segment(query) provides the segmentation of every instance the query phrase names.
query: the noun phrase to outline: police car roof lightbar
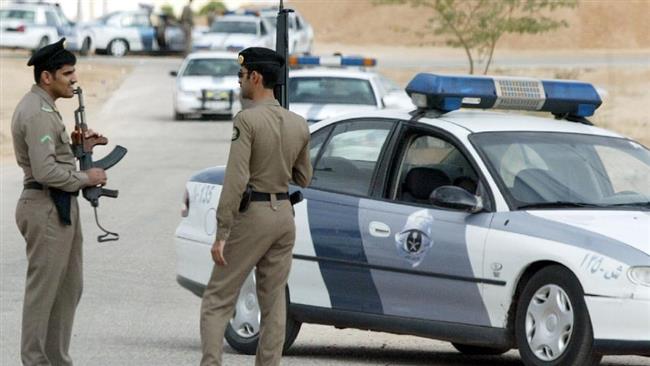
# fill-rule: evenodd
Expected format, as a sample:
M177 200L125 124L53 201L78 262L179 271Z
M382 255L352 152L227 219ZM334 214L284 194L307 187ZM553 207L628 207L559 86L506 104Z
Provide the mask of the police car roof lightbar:
M459 76L438 75L427 73L418 73L409 83L406 88L406 92L419 109L434 109L445 113L461 108L504 109L540 111L552 112L555 116L565 116L583 118L593 115L595 111L602 103L601 99L593 85L585 82L562 80L541 80L530 78L507 77Z
M289 66L328 66L332 67L351 66L365 67L376 66L376 59L372 58L338 56L337 56L289 56Z

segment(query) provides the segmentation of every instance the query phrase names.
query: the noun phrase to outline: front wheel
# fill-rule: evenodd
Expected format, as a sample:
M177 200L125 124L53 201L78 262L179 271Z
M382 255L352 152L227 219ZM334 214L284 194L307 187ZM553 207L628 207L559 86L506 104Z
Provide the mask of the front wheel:
M256 292L256 282L253 270L244 283L241 289L235 307L235 312L226 329L225 336L226 340L231 347L243 354L254 355L256 352L259 340L261 314ZM295 340L302 324L292 319L287 310L287 314L283 352L288 350ZM287 308L288 310L289 301L288 290L286 293Z
M515 323L515 333L520 355L524 364L528 366L550 366L573 365L591 366L599 364L602 356L594 353L593 346L593 332L589 315L584 300L584 292L578 280L573 273L563 266L553 265L545 268L534 274L525 286L517 304Z
M125 40L119 39L114 39L109 43L108 47L108 51L110 55L117 57L121 57L125 55L128 51L129 47L128 44Z

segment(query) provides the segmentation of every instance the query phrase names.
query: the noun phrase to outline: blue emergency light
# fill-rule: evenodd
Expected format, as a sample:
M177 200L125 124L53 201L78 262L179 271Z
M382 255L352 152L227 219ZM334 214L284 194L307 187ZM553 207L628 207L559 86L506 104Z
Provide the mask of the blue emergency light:
M426 73L419 73L407 84L406 91L418 108L425 109L435 109L443 112L447 112L461 108L504 109L543 111L550 112L556 115L565 115L579 117L585 117L593 115L602 102L596 90L592 84L577 81L561 80L541 80L529 78L509 77L457 76L438 75Z
M326 66L335 67L350 66L365 67L376 66L376 59L359 57L349 57L334 55L336 56L289 56L289 66Z

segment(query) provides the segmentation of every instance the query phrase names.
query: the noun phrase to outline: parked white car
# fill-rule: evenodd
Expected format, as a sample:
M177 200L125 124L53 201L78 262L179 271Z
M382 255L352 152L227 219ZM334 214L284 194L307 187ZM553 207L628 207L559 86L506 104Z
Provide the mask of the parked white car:
M289 73L289 104L290 110L300 115L311 123L348 113L381 109L413 108L412 101L404 91L395 82L380 74L366 69L376 64L375 59L336 56L328 57L306 56L291 56L289 60L289 66L308 66L302 69L291 69Z
M173 95L174 101L174 119L183 120L191 117L212 115L230 118L236 114L241 108L239 93L240 88L237 76L240 66L237 61L237 53L213 51L215 52L196 52L187 56L180 67L178 72L172 70L171 75L176 77L176 81Z
M451 342L461 353L498 355L516 347L525 366L597 365L605 354L650 354L650 150L635 141L591 125L587 119L602 103L593 85L570 81L418 74L406 88L418 108L360 112L311 125L310 155L315 174L309 187L301 190L305 200L295 205L296 236L291 272L287 287L288 308L285 350L293 344L303 322L422 336ZM178 284L201 296L214 266L210 251L216 229L215 211L224 182L224 166L199 171L187 181L181 221L175 232ZM236 311L226 330L227 343L240 352L254 354L259 336L259 311L253 270L239 293ZM493 108L549 112L558 118L518 113L499 113L484 110Z
M0 13L0 48L16 48L34 50L55 42L64 37L66 38L66 49L73 51L79 50L77 30L74 24L66 18L58 5L45 3L7 3L3 3Z
M185 50L185 36L180 26L160 14L155 14L145 8L137 11L121 11L110 13L92 22L80 26L80 35L83 48L100 53L106 53L113 56L120 57L130 52L179 52ZM162 28L161 24L167 20L167 25Z
M232 13L228 13L216 19L211 26L209 30L193 40L193 50L224 50L237 52L249 47L264 47L274 49L276 33L275 28L256 12L246 12L242 14Z
M313 28L299 12L295 11L289 13L288 20L288 33L289 53L294 54L311 53L313 46L314 35ZM277 27L277 17L278 11L276 7L271 9L264 9L260 11L261 15L274 27Z

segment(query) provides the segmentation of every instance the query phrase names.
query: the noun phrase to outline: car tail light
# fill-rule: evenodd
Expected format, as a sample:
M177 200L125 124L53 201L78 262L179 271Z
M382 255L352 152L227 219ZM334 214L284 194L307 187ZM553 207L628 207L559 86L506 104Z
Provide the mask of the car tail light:
M189 213L189 194L186 188L183 195L183 197L181 209L181 216L183 217L187 217Z
M16 30L18 32L25 32L26 28L24 25L21 25L17 27Z

